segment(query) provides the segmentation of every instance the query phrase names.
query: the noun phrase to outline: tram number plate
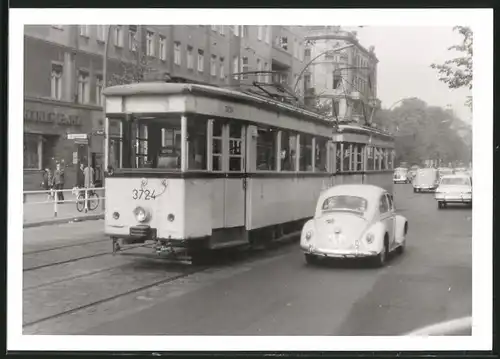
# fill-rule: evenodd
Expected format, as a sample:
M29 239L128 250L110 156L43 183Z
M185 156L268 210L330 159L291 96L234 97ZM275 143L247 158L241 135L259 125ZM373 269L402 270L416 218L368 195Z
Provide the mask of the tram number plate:
M156 198L155 190L151 191L146 189L147 190L141 189L133 189L132 192L132 196L134 200L138 200L142 199L147 200L155 200Z

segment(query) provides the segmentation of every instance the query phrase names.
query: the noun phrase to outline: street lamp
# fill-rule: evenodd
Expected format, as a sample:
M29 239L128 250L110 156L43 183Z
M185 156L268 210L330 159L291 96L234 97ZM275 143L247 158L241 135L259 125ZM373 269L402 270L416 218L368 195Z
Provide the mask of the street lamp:
M325 54L341 51L354 46L353 44L348 44L350 45L347 45L332 49L325 51L321 53L308 62L304 67L300 73L297 79L292 92L296 93L296 89L301 78L306 69L317 59L321 56Z
M105 142L104 155L105 159L104 160L104 165L106 172L109 165L109 123L106 117L106 101L104 100L102 105L103 109L104 118L105 124L104 138ZM103 58L103 92L107 85L107 63L109 47L111 30L113 25L108 25L107 30L106 39Z

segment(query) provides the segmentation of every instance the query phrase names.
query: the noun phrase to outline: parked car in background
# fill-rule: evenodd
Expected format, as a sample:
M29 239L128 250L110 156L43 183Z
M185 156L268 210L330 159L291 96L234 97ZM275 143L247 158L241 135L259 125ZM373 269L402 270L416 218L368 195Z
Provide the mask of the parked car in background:
M418 170L415 177L413 181L413 186L414 192L433 191L437 188L439 181L439 175L437 170L433 168L423 168Z
M300 245L308 264L315 263L320 259L329 257L340 258L371 257L378 266L383 266L390 252L396 250L401 253L405 250L408 221L404 216L396 215L392 195L382 188L371 185L339 185L330 188L321 194L317 202L314 218L305 223L301 234Z
M436 189L435 198L438 203L438 209L446 208L449 203L462 203L472 206L472 180L470 176L459 174L457 175L450 175L442 177L438 188Z
M441 167L437 169L439 170L438 171L439 175L440 178L447 175L451 175L454 174L454 170L453 168L445 167Z
M393 181L395 183L410 183L410 181L408 177L408 170L407 168L399 167L394 170Z

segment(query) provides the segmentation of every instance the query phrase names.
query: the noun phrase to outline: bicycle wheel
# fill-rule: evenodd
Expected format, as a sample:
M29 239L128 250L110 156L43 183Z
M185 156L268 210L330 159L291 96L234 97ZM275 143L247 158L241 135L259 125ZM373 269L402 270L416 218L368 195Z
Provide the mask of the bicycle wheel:
M82 212L84 210L85 206L85 196L81 194L77 197L76 207L78 211L78 212Z
M89 197L89 202L88 207L89 205L89 210L93 211L94 210L99 206L99 198L98 194L94 192Z

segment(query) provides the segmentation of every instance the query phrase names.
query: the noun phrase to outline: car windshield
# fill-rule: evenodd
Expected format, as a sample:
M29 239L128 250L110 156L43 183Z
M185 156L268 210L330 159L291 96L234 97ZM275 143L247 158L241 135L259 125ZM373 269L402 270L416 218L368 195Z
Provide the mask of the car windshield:
M443 178L441 182L442 185L470 185L470 182L468 178Z
M322 211L350 210L363 213L367 210L367 200L363 198L354 196L344 195L336 195L338 196L333 196L326 199L323 203L322 207Z

